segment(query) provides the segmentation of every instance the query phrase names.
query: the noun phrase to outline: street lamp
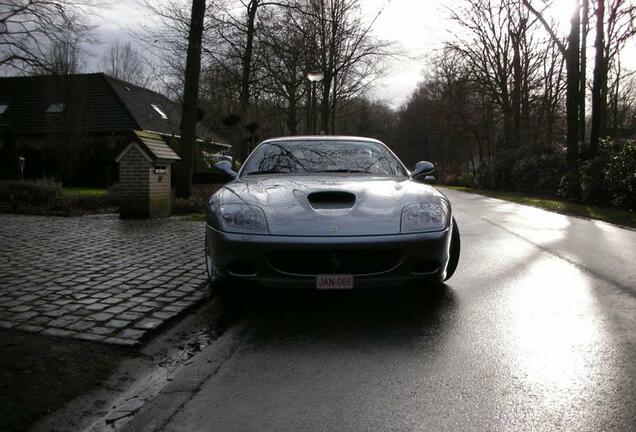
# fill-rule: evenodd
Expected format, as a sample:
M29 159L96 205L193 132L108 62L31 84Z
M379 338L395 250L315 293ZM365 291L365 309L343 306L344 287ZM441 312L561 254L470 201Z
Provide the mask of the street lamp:
M307 79L311 82L312 116L312 126L313 134L316 135L316 119L317 115L316 106L316 84L324 79L324 73L320 71L307 72Z
M25 159L23 156L19 156L18 159L18 165L20 173L20 179L23 180L24 180L24 173L25 163Z

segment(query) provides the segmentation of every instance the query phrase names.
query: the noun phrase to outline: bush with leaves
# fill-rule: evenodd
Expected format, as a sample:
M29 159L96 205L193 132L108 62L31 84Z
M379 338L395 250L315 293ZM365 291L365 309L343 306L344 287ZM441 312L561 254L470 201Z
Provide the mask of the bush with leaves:
M510 179L510 183L513 190L521 192L527 192L541 194L554 194L558 191L562 176L566 169L565 158L563 154L557 151L551 150L543 150L527 149L519 153L519 158L515 162L512 169Z
M62 187L60 183L46 179L32 181L22 180L9 180L0 182L0 202L6 202L10 203L14 210L23 206L49 206L61 197L62 193Z
M612 198L611 199L612 204L623 207L630 210L636 210L636 141L629 141L624 143L617 143L610 146L611 150L607 157L607 165L604 174L605 184Z
M510 176L516 157L516 150L499 151L491 160L486 161L482 161L478 169L474 178L474 183L477 188L495 190L505 190L510 189Z

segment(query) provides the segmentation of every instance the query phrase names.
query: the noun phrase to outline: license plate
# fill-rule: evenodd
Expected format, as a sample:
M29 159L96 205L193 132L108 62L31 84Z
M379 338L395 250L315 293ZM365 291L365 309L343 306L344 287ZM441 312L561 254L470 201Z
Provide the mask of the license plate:
M353 289L353 275L318 275L316 278L316 288L323 290L344 290Z

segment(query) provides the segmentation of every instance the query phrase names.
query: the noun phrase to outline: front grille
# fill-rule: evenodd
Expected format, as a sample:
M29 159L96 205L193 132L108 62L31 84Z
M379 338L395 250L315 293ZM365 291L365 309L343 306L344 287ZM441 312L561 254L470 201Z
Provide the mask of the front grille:
M392 270L399 265L402 256L401 252L394 250L368 251L363 250L317 250L313 251L281 251L271 252L268 256L269 263L272 268L282 273L297 275L341 274L364 275L385 273Z

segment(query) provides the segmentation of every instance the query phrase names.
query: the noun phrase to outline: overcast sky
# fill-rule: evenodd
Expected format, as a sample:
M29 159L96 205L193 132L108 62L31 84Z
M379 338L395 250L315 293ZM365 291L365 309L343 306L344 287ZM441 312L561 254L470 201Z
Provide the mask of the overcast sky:
M370 19L382 11L374 27L375 36L381 39L393 41L399 45L406 56L390 62L387 69L387 75L375 85L374 94L379 98L389 102L392 106L397 107L405 102L420 80L428 58L440 47L443 41L448 39L451 27L448 17L448 8L462 0L360 0L363 12ZM102 45L95 48L96 58L109 42L116 39L127 39L127 29L133 28L145 18L137 0L109 0L110 6L100 11L94 22L98 27L98 38L102 41ZM562 23L562 31L567 31L568 17L572 8L572 0L556 0L552 15ZM622 55L629 68L636 68L636 42L632 41L628 51L635 55ZM97 70L97 61L89 62L89 69Z

